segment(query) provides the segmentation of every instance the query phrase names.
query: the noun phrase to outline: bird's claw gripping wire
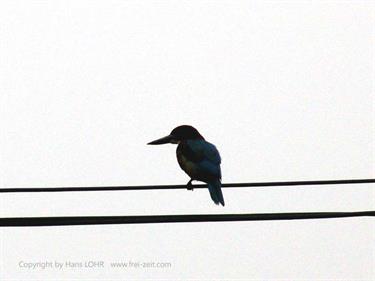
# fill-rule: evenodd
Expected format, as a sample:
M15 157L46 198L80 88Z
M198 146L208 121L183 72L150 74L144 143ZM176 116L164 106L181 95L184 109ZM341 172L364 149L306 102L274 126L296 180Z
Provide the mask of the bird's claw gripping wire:
M194 187L193 189L192 180L192 178L187 184L187 190L189 190L193 191Z

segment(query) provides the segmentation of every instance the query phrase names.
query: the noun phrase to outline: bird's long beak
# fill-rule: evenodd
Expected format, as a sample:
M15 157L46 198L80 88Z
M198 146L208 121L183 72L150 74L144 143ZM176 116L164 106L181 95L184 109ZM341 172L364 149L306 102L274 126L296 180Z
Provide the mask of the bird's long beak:
M148 145L156 145L169 143L173 143L174 138L173 137L172 135L169 135L161 138L148 143Z

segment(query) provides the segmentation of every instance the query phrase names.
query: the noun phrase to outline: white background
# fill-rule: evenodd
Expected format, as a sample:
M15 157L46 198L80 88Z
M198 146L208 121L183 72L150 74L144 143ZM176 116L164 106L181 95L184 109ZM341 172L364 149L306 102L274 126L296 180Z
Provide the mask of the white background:
M0 187L36 187L110 185L183 184L189 179L177 166L174 145L146 146L147 142L168 134L176 125L193 124L206 139L216 144L222 155L223 182L242 182L364 178L375 178L374 71L374 1L20 1L1 1L0 6ZM166 279L281 280L375 280L375 222L373 217L325 220L176 224L12 228L0 229L0 280L140 280L160 278ZM355 211L375 209L375 185L350 185L344 186L224 189L225 208L214 205L205 189L162 191L18 194L0 194L0 217L162 214L235 213L331 211ZM54 260L78 262L100 260L105 262L105 268L27 269L20 267L20 261L33 263ZM115 269L109 266L110 262L129 261L171 262L172 268Z

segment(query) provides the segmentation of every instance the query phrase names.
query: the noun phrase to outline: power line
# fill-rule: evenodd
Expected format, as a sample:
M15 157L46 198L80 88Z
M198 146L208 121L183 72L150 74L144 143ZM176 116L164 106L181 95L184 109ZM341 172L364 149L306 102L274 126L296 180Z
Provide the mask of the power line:
M140 185L138 186L103 186L69 187L43 187L21 188L0 188L0 193L8 193L31 192L75 192L98 191L119 191L142 190L157 190L182 189L186 189L186 185ZM300 181L288 181L266 182L242 183L226 183L222 184L222 187L227 188L257 187L287 186L316 185L331 185L356 184L375 183L375 179L349 179L347 180L322 180ZM205 188L208 186L205 184L198 184L193 186L193 188Z
M298 213L270 213L248 214L214 214L168 215L136 216L91 216L61 217L26 217L4 218L0 218L0 227L21 227L44 226L60 226L83 225L125 224L176 223L210 222L223 222L246 221L288 220L315 219L322 219L335 218L375 216L375 211L362 211L360 212L320 212Z

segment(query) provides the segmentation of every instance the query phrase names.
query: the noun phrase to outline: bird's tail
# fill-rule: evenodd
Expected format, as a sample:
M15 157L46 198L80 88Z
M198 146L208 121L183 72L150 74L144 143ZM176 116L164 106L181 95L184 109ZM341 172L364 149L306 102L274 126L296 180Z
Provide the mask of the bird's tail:
M215 204L218 204L221 203L223 207L225 204L223 196L221 189L221 184L220 180L215 180L207 183L210 194L211 197Z

